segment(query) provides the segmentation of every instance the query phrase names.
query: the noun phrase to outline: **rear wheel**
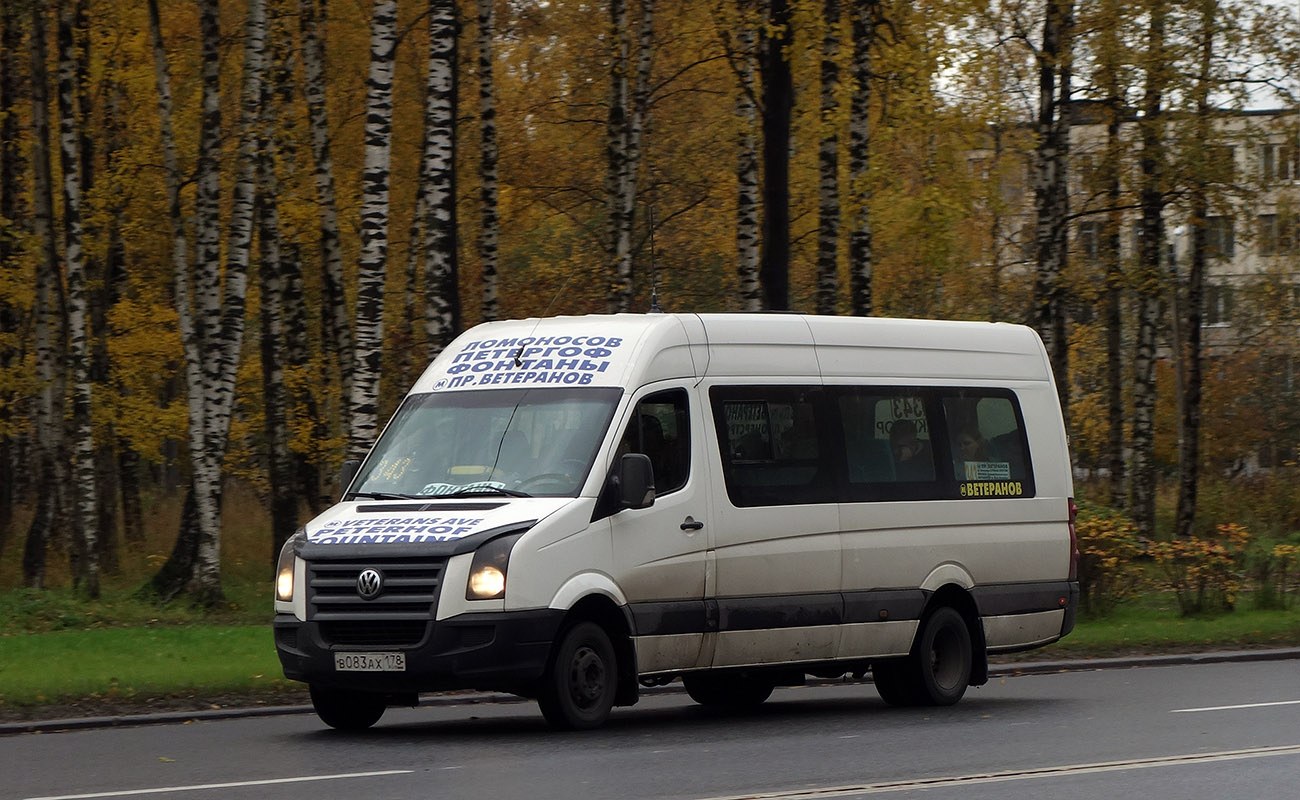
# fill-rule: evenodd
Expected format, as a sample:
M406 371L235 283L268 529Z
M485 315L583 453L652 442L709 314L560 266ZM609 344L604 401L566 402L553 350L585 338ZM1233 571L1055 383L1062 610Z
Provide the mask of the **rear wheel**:
M545 719L555 728L569 730L584 730L599 727L607 718L615 700L618 673L615 651L608 635L602 627L592 622L581 622L567 629L560 638L538 692L538 702Z
M936 610L924 620L921 633L910 655L904 658L877 661L872 667L873 680L880 695L886 703L896 706L930 705L934 706L953 705L961 699L970 680L973 662L971 638L964 619L955 609L945 606Z
M969 683L973 660L971 638L963 616L951 607L944 607L935 611L927 620L914 657L917 661L918 688L922 704L939 706L956 704L962 697Z
M385 697L379 694L349 690L328 688L310 685L310 695L314 709L319 717L326 725L339 730L352 731L364 730L375 724L383 715L387 706Z
M771 694L774 687L773 683L753 676L733 674L698 673L683 676L683 683L689 696L696 702L707 707L729 710L741 710L761 705Z

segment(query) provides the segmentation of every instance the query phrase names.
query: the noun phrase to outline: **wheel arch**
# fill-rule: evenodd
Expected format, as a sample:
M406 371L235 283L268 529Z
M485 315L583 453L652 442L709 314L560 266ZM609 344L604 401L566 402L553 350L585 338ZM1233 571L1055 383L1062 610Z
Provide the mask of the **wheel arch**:
M632 621L630 611L626 604L617 604L608 593L592 592L577 599L566 612L551 647L555 647L567 630L581 622L592 622L603 628L611 640L617 661L618 684L615 699L615 705L633 705L639 697L635 648L632 642Z

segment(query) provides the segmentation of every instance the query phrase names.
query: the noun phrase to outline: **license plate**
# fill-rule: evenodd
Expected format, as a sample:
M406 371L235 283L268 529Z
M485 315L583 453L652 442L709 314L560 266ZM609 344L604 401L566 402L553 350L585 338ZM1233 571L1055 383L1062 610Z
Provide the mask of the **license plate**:
M401 672L406 670L405 654L398 652L381 652L377 653L334 653L336 671L389 672Z

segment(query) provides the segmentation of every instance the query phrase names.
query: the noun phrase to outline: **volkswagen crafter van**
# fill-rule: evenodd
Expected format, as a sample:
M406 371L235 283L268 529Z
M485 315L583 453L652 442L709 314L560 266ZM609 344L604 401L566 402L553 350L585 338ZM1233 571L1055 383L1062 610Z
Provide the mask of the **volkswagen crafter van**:
M413 705L421 692L454 689L498 690L534 698L552 726L596 728L617 705L635 704L639 688L681 680L692 699L707 705L738 708L763 702L777 685L869 672L881 697L892 705L947 705L987 679L987 655L1054 643L1073 628L1078 592L1070 463L1057 394L1042 342L1028 327L1007 324L767 314L631 314L494 322L475 327L454 341L419 378L334 506L304 526L285 546L277 568L274 637L286 676L309 684L314 707L326 725L352 730L373 725L389 705Z

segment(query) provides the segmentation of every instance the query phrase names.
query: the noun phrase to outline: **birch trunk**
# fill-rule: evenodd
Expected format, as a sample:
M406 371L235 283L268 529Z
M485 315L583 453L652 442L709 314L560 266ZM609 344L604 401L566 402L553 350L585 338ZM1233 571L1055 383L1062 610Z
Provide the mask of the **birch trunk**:
M755 68L757 35L749 16L753 13L752 2L741 0L742 21L737 34L736 68L739 84L735 112L738 121L737 152L737 204L736 239L739 300L742 311L761 311L762 296L759 278L760 249L759 224L759 175L756 128L757 118L757 88L754 74Z
M17 63L22 45L22 34L17 4L7 3L0 6L0 271L17 270L17 235L20 229L19 198L22 189L18 116ZM17 389L7 386L0 390L0 444L0 555L10 535L18 475L15 468L16 444L10 434ZM8 371L19 356L18 348L10 344L19 326L19 311L5 299L0 299L0 371Z
M1164 166L1162 109L1165 80L1165 6L1155 2L1151 7L1148 35L1148 48L1143 105L1144 115L1139 125L1142 143L1140 204L1142 233L1134 284L1137 295L1138 311L1133 390L1134 406L1132 429L1133 453L1132 462L1131 511L1140 536L1150 538L1154 535L1156 475L1154 456L1155 360L1162 291L1161 262L1164 237L1163 212L1165 201L1162 189Z
M83 241L80 142L78 119L78 73L74 39L75 9L65 0L59 6L58 59L58 104L64 214L64 237L68 300L67 309L68 353L73 385L73 443L73 490L75 494L74 584L82 587L89 597L98 598L100 589L99 551L97 539L98 515L95 449L91 411L92 398L88 320L88 298Z
M494 81L493 70L494 0L477 0L478 30L478 63L480 130L480 189L481 223L479 246L482 281L482 321L493 321L499 319L498 260L499 232L498 187L498 154Z
M269 564L275 565L281 547L295 532L297 525L297 506L294 485L293 460L288 447L288 403L283 366L286 361L284 338L284 285L282 248L277 196L279 189L276 171L275 115L272 111L265 116L258 162L258 188L259 270L261 297L260 313L261 329L260 346L265 414L264 429L267 445L267 472L269 481L272 530ZM270 91L263 90L263 109L274 109Z
M397 41L395 0L374 0L372 9L369 76L367 82L367 110L365 128L365 163L362 181L361 248L358 269L355 350L349 433L349 457L361 459L375 441L378 424L378 398L383 342L383 308L388 239L389 195L389 165L391 145L393 67Z
M306 311L307 305L303 284L301 249L296 241L282 241L278 267L283 289L284 364L293 372L293 380L286 380L288 406L286 424L292 419L311 427L314 441L322 441L329 436L328 421L320 411L314 383L305 379L311 359ZM288 118L294 115L294 101L299 91L295 81L295 59L299 53L289 29L291 0L277 0L268 6L268 36L272 48L274 68L269 81L275 101L269 108L276 120ZM290 455L298 495L307 501L313 516L324 510L321 498L321 468L308 453L297 452ZM266 134L277 147L277 163L296 165L298 154L297 140L288 126L278 126ZM325 353L331 349L326 342Z
M611 45L610 80L606 125L606 161L605 196L607 212L605 254L608 266L607 314L627 311L630 305L631 287L630 261L624 261L623 252L630 252L630 244L625 244L621 238L624 227L622 222L624 189L623 185L626 175L629 99L628 69L630 49L626 0L609 0L610 23L608 39Z
M185 224L180 194L181 179L176 151L169 69L163 40L157 0L147 0L157 91L164 173L167 191L172 242L171 255L176 306L184 354L185 379L187 388L188 442L192 453L202 453L204 424L205 398L200 331L201 319L195 314ZM192 478L185 500L186 508L171 555L149 584L149 592L165 600L170 600L182 591L192 572L200 532L197 521L195 484ZM199 166L215 161L206 162L200 154Z
M322 320L327 348L332 351L340 382L340 397L351 398L352 374L354 353L350 314L345 293L335 185L333 173L328 114L326 106L326 73L325 56L316 8L316 0L299 0L299 15L304 77L304 96L307 103L320 229L321 274L324 305Z
M65 308L53 219L53 182L50 159L46 25L43 6L37 3L31 10L30 56L31 62L32 135L31 154L34 199L33 236L41 251L37 266L33 329L39 397L37 401L36 436L33 448L35 481L38 495L36 510L27 532L22 565L24 587L44 588L47 547L61 513L60 488L65 477L60 467L64 447L62 433L64 382L61 357Z
M1205 277L1207 262L1207 219L1209 211L1208 194L1210 175L1195 174L1190 194L1191 249L1186 302L1186 342L1175 342L1175 347L1181 349L1184 369L1178 436L1179 490L1175 521L1175 535L1184 538L1194 535L1198 493L1200 424L1203 376L1202 332ZM1207 167L1205 156L1209 151L1211 133L1210 74L1214 48L1216 1L1201 0L1200 57L1196 88L1196 119L1194 123L1194 150L1202 154L1202 171Z
M788 53L793 41L792 12L789 0L771 0L760 62L763 90L762 111L764 180L763 189L763 236L760 275L764 306L768 310L789 310L790 213L789 208L789 154L794 93L793 78Z
M1065 288L1062 281L1068 258L1068 225L1069 202L1067 181L1070 117L1070 72L1073 0L1049 0L1046 6L1042 46L1038 56L1039 85L1038 140L1035 156L1035 237L1037 266L1033 302L1033 324L1044 341L1052 367L1062 411L1068 424L1069 399L1068 344L1065 321Z
M431 362L454 337L461 324L458 279L456 195L455 163L456 159L457 47L458 24L455 0L431 0L429 23L430 51L428 64L422 182L426 196L425 241L425 313L427 356Z
M832 315L836 312L838 288L838 251L840 212L839 199L839 161L838 110L839 68L838 64L840 13L840 0L824 0L823 7L825 30L822 44L820 109L821 113L821 134L819 146L819 218L817 268L817 292L816 309L819 314Z
M644 131L648 121L651 72L653 60L655 0L642 0L637 43L635 80L632 86L627 121L625 157L622 164L621 196L619 222L621 227L618 235L620 264L619 271L627 280L629 311L633 281L633 239L638 188L638 177L642 159Z
M220 580L220 504L222 472L234 402L235 379L242 347L247 276L251 248L257 160L259 114L264 76L266 31L265 0L249 0L245 31L244 70L241 98L240 138L228 232L219 329L208 329L207 359L211 366L207 379L208 406L205 419L204 450L194 469L200 532L194 573L187 590L198 604L214 605L223 598Z
M876 26L881 12L881 0L853 0L852 15L853 56L852 61L853 92L851 101L849 157L850 187L854 207L852 225L849 237L850 313L856 316L870 316L873 312L872 284L873 263L870 204L871 198L869 179L871 131L870 127L871 65Z

